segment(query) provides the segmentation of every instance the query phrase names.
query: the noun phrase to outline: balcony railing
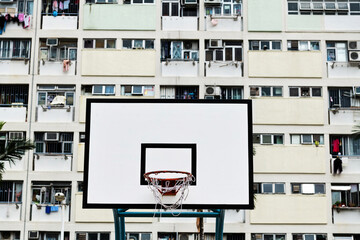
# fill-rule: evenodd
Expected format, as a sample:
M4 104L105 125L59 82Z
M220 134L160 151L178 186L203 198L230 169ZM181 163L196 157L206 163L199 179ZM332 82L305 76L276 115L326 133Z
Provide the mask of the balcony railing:
M360 71L359 66L360 68L360 63L358 62L328 62L326 63L327 67L327 74L329 78L349 78L360 77Z
M336 171L336 173L335 173L334 162L335 158L330 159L330 164L331 168L330 171L332 174L359 174L360 172L360 156L342 156L341 161L342 159L342 172Z
M60 13L55 17L51 14L42 13L42 21L41 23L42 29L47 30L71 30L78 29L78 13Z
M14 103L10 104L0 104L0 121L11 122L26 122L27 116L27 105L22 103Z
M351 207L346 206L342 207L333 207L332 209L333 223L336 224L360 224L360 207Z

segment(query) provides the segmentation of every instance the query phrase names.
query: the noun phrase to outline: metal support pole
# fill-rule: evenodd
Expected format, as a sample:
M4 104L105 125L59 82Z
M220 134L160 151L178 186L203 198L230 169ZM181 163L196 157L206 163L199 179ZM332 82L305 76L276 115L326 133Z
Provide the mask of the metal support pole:
M125 212L129 209L113 209L114 220L115 228L115 240L126 240L125 217L194 217L192 218L205 217L216 218L216 225L215 229L216 235L216 240L223 240L223 233L224 221L225 211L222 209L211 209L212 212Z
M222 208L222 210L220 210L218 217L216 219L216 226L215 239L218 240L223 240L223 234L224 220L225 212Z

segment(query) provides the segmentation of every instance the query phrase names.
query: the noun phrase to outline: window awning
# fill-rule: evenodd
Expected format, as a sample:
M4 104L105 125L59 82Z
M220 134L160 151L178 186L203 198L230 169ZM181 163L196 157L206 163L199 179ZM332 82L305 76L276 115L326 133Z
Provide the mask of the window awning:
M351 190L351 186L331 186L331 190L346 191L347 191Z

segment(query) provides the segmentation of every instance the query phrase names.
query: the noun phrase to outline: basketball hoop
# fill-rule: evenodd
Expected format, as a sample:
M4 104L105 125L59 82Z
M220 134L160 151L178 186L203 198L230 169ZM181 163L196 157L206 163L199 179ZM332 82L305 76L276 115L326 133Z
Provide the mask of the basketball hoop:
M166 209L175 209L182 205L183 200L185 200L188 194L188 188L191 183L195 181L195 177L191 173L187 172L177 171L172 171L163 170L159 171L155 171L149 172L144 174L144 177L147 182L149 187L153 193L156 202L162 206ZM163 196L171 196L175 197L178 193L180 194L179 198L173 204L169 205L163 203Z

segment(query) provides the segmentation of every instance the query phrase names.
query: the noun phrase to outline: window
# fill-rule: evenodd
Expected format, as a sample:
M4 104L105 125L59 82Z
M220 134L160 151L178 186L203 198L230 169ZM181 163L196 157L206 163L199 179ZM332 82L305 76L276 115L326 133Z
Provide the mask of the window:
M38 106L40 106L45 107L49 109L54 108L62 108L72 106L74 105L75 87L74 85L38 85L38 97L37 102Z
M52 132L35 132L35 147L36 145L35 151L36 153L57 154L72 154L73 138L73 133L68 133L64 132L60 133Z
M255 233L257 234L251 234L251 240L285 240L285 234L271 234L267 233L265 234L259 233Z
M323 183L292 183L291 185L292 193L295 194L325 194L325 184Z
M76 233L76 240L110 240L110 233L106 232L88 232L84 233Z
M320 43L319 41L315 41L295 40L289 40L287 43L288 46L288 50L295 51L319 51L320 49Z
M27 85L13 84L9 85L1 84L0 87L0 107L3 107L7 105L11 106L15 105L28 104L28 91L29 86Z
M195 16L195 18L198 14L197 7L193 7L198 5L194 4L190 4L192 5L184 4L183 5L183 1L177 0L163 0L162 3L162 16L178 17L179 15L180 17Z
M321 97L322 95L322 88L320 87L289 87L289 96L292 97Z
M240 16L242 13L242 1L240 0L223 0L221 4L219 5L214 6L208 5L205 6L205 15L220 16L232 16L230 15Z
M288 0L288 15L295 15L299 14L304 15L360 15L360 2L356 0L336 0L338 1L332 0L299 0L301 1L295 0Z
M57 43L49 46L47 43L49 39L41 39L40 41L39 56L40 60L47 61L57 61L70 60L75 61L77 58L77 40L75 39L65 39L67 40L60 39L56 39Z
M79 142L81 143L85 143L85 141L86 137L85 132L80 132L79 135Z
M115 95L115 86L113 85L93 85L92 88L93 88L92 90L92 94L95 95Z
M353 156L360 155L360 139L356 139L356 138L350 135L330 135L330 148L331 146L330 153L335 156L337 156L339 152L343 155L349 156Z
M205 61L242 61L242 42L240 41L233 41L227 40L223 41L219 40L206 40L205 43L206 47L205 52L206 57ZM213 44L215 41L216 45Z
M12 39L8 39L4 40L0 40L0 59L13 59L17 58L24 59L29 59L30 57L30 52L31 42L30 40Z
M84 39L84 48L109 48L113 49L116 48L116 39Z
M70 204L71 198L71 182L32 182L32 201L33 203L42 204L60 204L60 202L56 201L55 198L55 194L60 192L64 194L65 198L66 204Z
M15 131L11 131L13 132L0 132L0 152L2 152L5 148L9 142L10 141L16 141L25 139L25 132Z
M242 99L242 87L221 87L221 99Z
M42 3L42 14L45 15L52 15L53 11L57 11L60 14L61 11L61 15L72 16L77 15L79 10L79 2L78 2L75 0L71 0L65 5L64 3L64 7L59 11L60 5L60 0L57 1L57 5L55 4L50 4L48 5L46 0L43 0Z
M124 0L124 4L154 4L154 0Z
M326 240L327 238L326 234L293 234L293 240Z
M199 98L198 94L199 90L198 86L178 86L174 87L166 86L161 86L160 89L160 98L167 99L197 99Z
M285 192L285 183L254 183L254 193L267 194L284 194Z
M139 96L140 95L144 96L151 97L155 96L155 87L152 85L148 86L136 85L125 85L121 86L121 95L128 96L135 95Z
M3 180L4 181L0 181L0 202L22 202L22 182L7 181Z
M113 4L119 2L116 0L86 0L86 3L90 3L105 4Z
M282 87L274 86L250 86L250 96L268 97L275 96L282 96Z
M347 43L345 42L326 42L327 50L327 61L338 62L346 62L348 61L347 52Z
M250 50L281 50L281 41L279 40L249 40Z
M126 240L151 240L151 233L126 233Z
M332 108L341 108L358 107L360 106L360 102L358 98L353 98L353 88L329 88L329 107Z
M123 48L126 49L154 49L154 40L150 39L145 40L139 39L123 39Z
M344 205L348 207L360 207L359 196L359 189L360 185L357 183L353 183L351 184L332 184L331 188L332 200L332 204L335 205Z
M290 134L291 142L291 144L307 144L311 145L316 143L314 142L317 142L321 145L325 144L324 143L324 135L320 134Z
M253 134L253 143L258 144L283 144L283 134Z
M190 40L182 41L178 41L162 40L161 43L161 57L162 61L167 61L171 60L176 61L198 61L198 56L199 46L198 41Z

